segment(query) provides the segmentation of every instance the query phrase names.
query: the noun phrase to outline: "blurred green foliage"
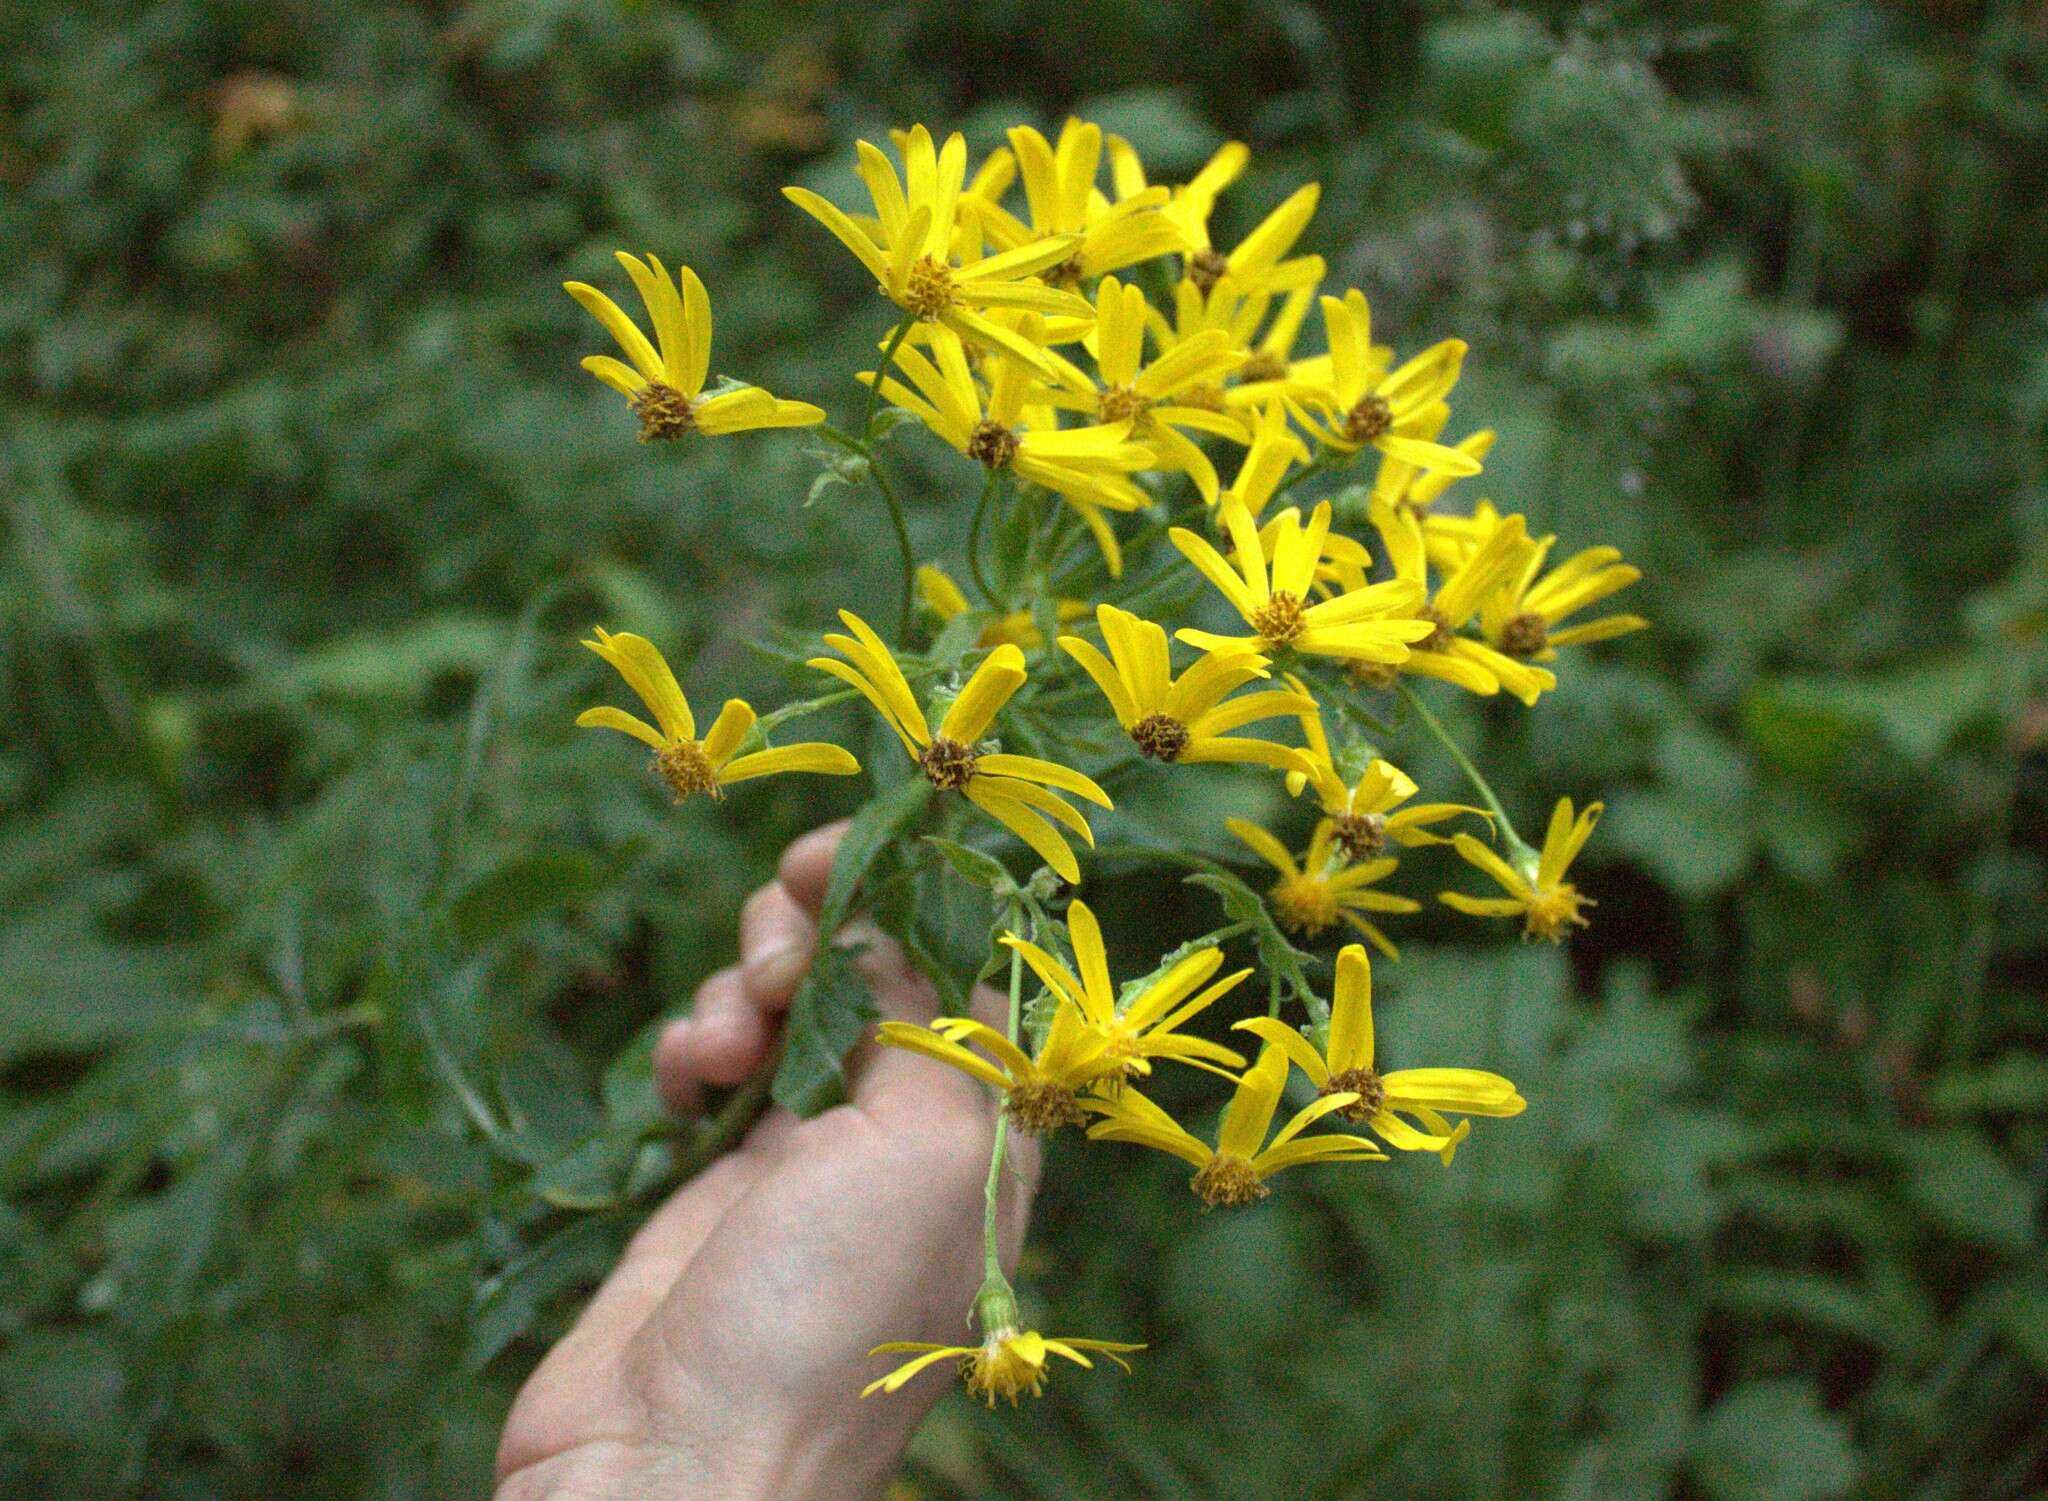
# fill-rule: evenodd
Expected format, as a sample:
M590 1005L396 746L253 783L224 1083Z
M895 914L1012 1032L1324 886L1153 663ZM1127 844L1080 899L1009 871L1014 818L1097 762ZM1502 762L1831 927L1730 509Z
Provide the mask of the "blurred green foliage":
M1503 1068L1533 1103L1459 1162L1315 1176L1246 1216L1197 1216L1173 1166L1107 1147L1052 1171L1026 1273L1052 1324L1153 1341L1139 1377L1072 1380L1015 1414L948 1401L912 1454L920 1495L2018 1498L2046 1494L2048 845L2048 241L2048 30L2037 5L1765 0L1749 5L738 5L509 0L440 5L14 0L0 29L0 684L0 1489L21 1496L431 1497L480 1493L508 1395L661 1178L647 1030L731 951L731 914L783 841L853 795L827 785L673 811L604 738L568 728L604 674L572 641L592 619L649 633L691 666L693 691L776 697L788 674L748 645L890 586L871 493L837 487L798 513L814 467L801 441L769 435L652 452L573 358L597 346L560 280L613 281L614 247L689 259L714 291L722 367L849 412L848 371L886 323L855 271L774 195L790 179L845 192L850 138L920 117L990 144L1003 124L1079 111L1133 137L1169 178L1234 133L1259 152L1224 213L1239 230L1304 176L1326 185L1314 245L1406 348L1454 331L1474 344L1458 410L1503 432L1482 488L1574 546L1615 542L1649 573L1632 601L1658 628L1579 661L1542 712L1451 703L1519 811L1606 793L1611 813L1583 863L1597 921L1568 951L1526 949L1436 913L1385 978L1384 1051ZM927 552L958 546L965 504L909 434L896 443ZM1124 882L1103 903L1112 932L1154 932L1171 887Z

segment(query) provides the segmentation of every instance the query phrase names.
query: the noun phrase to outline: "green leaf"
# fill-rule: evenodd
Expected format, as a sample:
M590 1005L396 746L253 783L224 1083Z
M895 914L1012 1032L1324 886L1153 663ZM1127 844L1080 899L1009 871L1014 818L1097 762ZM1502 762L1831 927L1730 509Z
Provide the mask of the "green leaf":
M1016 887L1006 867L989 855L937 835L925 835L924 842L936 848L954 870L969 882L998 895Z
M1751 1381L1739 1387L1717 1403L1694 1438L1691 1456L1692 1474L1703 1491L1715 1501L1817 1501L1845 1494L1856 1480L1857 1466L1847 1424L1823 1409L1812 1387L1801 1379Z
M532 1178L529 1189L538 1197L557 1208L584 1210L608 1208L620 1202L644 1135L638 1126L606 1130L542 1167Z
M1928 1086L1924 1099L1929 1108L1940 1114L1963 1115L2001 1111L2030 1112L2048 1107L2048 1058L2013 1051L1980 1068L1951 1068L1943 1071Z
M1936 1134L1914 1135L1902 1145L1908 1195L1937 1223L1959 1237L2015 1255L2025 1254L2034 1241L2035 1196L2025 1179L1990 1144L1974 1131L1958 1129Z
M603 862L581 852L559 849L511 859L472 882L450 905L450 918L458 942L467 950L488 943L522 923L565 904L592 896L610 883L611 873Z
M614 1215L585 1216L561 1229L482 1284L472 1305L464 1366L475 1373L532 1326L546 1304L564 1291L597 1280L616 1262L627 1236L626 1221Z

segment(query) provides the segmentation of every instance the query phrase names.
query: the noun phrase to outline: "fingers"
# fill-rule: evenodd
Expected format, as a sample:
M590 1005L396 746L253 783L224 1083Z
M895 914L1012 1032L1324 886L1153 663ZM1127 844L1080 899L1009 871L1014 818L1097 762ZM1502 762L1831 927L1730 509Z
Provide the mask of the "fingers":
M822 904L832 865L839 845L848 827L848 821L842 820L814 830L792 842L784 852L778 872L778 882L791 894L806 913L815 916Z

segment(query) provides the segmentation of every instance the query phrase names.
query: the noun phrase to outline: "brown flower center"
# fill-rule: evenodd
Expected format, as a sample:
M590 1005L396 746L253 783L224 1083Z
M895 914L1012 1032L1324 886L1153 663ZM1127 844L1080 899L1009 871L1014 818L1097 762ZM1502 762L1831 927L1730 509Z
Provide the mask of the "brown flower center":
M1353 660L1346 664L1346 670L1352 678L1364 686L1384 690L1391 690L1398 682L1399 672L1397 665Z
M1257 607L1250 616L1250 623L1264 641L1275 647L1286 647L1298 639L1305 629L1302 601L1289 591L1275 591L1267 602Z
M654 768L671 790L679 803L693 794L708 793L715 798L722 796L715 769L698 741L682 741L669 744L654 756Z
M1050 278L1055 284L1072 287L1084 279L1085 272L1082 257L1078 252L1048 272Z
M664 383L654 382L645 387L629 401L631 409L641 422L639 441L644 442L675 440L693 431L695 424L691 401L678 390Z
M975 748L940 736L931 741L919 758L919 765L933 786L941 790L961 790L971 780L980 753Z
M1374 393L1360 398L1345 415L1343 434L1352 443L1367 443L1387 433L1393 427L1393 416L1390 404L1384 396Z
M1199 251L1187 260L1186 276L1205 297L1228 270L1228 262L1225 256L1211 248Z
M999 423L983 419L971 432L966 450L967 455L991 469L1007 468L1015 459L1020 447L1020 438L1015 432Z
M1106 424L1125 422L1137 423L1142 420L1151 406L1151 400L1131 387L1119 385L1110 387L1102 393L1099 403L1099 419Z
M1504 654L1518 658L1531 658L1547 646L1547 624L1542 616L1532 613L1525 613L1513 617L1501 628L1497 645Z
M1377 1072L1371 1069L1348 1069L1332 1075L1318 1094L1325 1096L1338 1093L1351 1092L1359 1096L1358 1100L1333 1112L1340 1119L1350 1122L1364 1121L1380 1111L1386 1100L1385 1086Z
M1171 763L1178 760L1185 750L1191 737L1188 727L1180 721L1164 714L1154 713L1138 721L1128 733L1145 758Z
M936 321L956 301L952 273L947 267L927 254L919 258L912 266L906 278L903 299L904 309L922 321Z
M1008 1091L1005 1107L1007 1113L1020 1129L1038 1135L1050 1134L1065 1126L1078 1126L1086 1119L1073 1091L1043 1080L1019 1085Z
M1287 375L1288 367L1286 361L1276 354L1262 350L1253 353L1238 369L1237 376L1241 383L1264 382L1278 380Z
M1227 405L1225 393L1220 386L1204 383L1185 388L1176 394L1176 404L1213 412L1223 412Z
M1386 844L1386 817L1379 813L1345 813L1332 819L1335 842L1348 861L1356 861L1378 854Z
M1204 1164L1191 1180L1191 1186L1207 1207L1236 1207L1252 1203L1267 1196L1270 1191L1260 1180L1250 1164L1241 1158L1217 1155Z
M1423 606L1417 612L1417 617L1434 625L1431 635L1411 645L1413 650L1440 653L1448 651L1455 637L1455 631L1447 617L1433 606Z

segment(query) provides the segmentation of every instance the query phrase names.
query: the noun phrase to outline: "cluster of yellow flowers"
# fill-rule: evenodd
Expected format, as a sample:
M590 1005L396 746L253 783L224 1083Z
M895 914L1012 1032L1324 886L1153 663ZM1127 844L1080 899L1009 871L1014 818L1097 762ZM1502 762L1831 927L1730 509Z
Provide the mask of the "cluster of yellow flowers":
M768 744L767 731L796 714L863 697L902 745L950 831L971 804L1072 886L1109 793L1073 764L1090 740L1063 705L1097 692L1127 745L1107 762L1227 763L1264 768L1321 809L1304 853L1243 819L1226 826L1274 872L1260 921L1309 941L1344 923L1391 960L1397 949L1371 917L1421 908L1382 887L1402 850L1446 844L1500 887L1500 895L1440 894L1459 912L1520 919L1525 937L1557 940L1585 922L1590 901L1566 877L1602 810L1559 801L1539 849L1521 840L1491 787L1406 680L1421 676L1532 706L1556 686L1559 652L1644 627L1628 613L1564 623L1640 577L1612 548L1594 547L1551 565L1553 539L1483 501L1461 515L1436 508L1455 481L1480 473L1493 433L1442 442L1467 346L1448 338L1402 361L1376 342L1364 294L1325 295L1323 258L1295 252L1319 200L1315 184L1301 187L1227 251L1211 241L1211 212L1249 159L1233 142L1183 186L1152 185L1130 144L1074 119L1053 140L1022 126L970 176L966 142L915 127L894 137L898 158L860 141L857 166L872 212L852 213L801 187L784 193L839 240L897 310L855 431L839 432L820 408L726 381L708 395L712 311L697 275L620 254L654 324L653 343L596 287L567 284L627 355L583 364L628 400L646 441L792 425L817 429L883 492L904 557L896 644L849 610L810 665L845 686L764 718L733 699L703 736L663 655L643 637L599 631L589 646L614 666L658 722L596 707L577 720L640 738L678 799L772 772L857 773L855 757L828 743ZM1385 1147L1452 1158L1475 1116L1516 1115L1525 1103L1507 1078L1471 1068L1377 1070L1366 946L1342 947L1327 1000L1296 973L1237 1028L1259 1043L1255 1058L1184 1029L1253 972L1223 974L1224 942L1257 923L1223 927L1119 989L1094 914L1076 898L1054 919L1045 880L988 882L1011 956L1008 1029L964 1017L882 1025L880 1040L969 1073L1002 1095L992 1194L1009 1125L1040 1133L1070 1126L1183 1158L1205 1208L1256 1202L1273 1173L1298 1164L1386 1160ZM979 606L935 563L919 564L875 447L885 400L984 471L965 551ZM1040 1390L1051 1355L1082 1365L1138 1346L1028 1332L989 1247L975 1346L884 1345L917 1357L868 1388L892 1391L933 1362L955 1358L971 1391L990 1400ZM1419 786L1357 731L1386 729L1356 704L1367 692L1389 692L1464 768L1485 806L1413 801ZM1234 1088L1212 1143L1184 1128L1138 1087L1160 1060L1221 1074ZM1242 625L1232 634L1183 626L1173 636L1194 654L1177 676L1166 628L1101 596L1151 600L1178 581L1191 603L1205 580ZM1030 556L1001 590L990 584L979 544L988 514L1022 518ZM1357 464L1370 449L1374 476L1308 508L1278 503L1296 483ZM1166 565L1140 586L1122 582L1133 543ZM923 653L913 648L913 589L939 627ZM1273 1117L1298 1072L1303 1103L1275 1134ZM1311 311L1321 315L1322 350L1297 351ZM1299 1027L1279 1015L1284 998L1306 1013ZM1022 1006L1027 969L1043 994Z

